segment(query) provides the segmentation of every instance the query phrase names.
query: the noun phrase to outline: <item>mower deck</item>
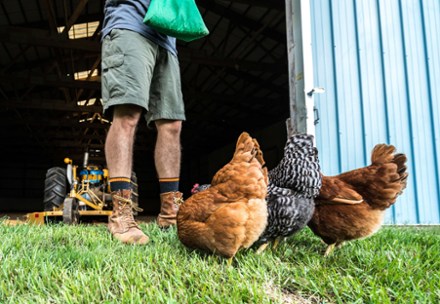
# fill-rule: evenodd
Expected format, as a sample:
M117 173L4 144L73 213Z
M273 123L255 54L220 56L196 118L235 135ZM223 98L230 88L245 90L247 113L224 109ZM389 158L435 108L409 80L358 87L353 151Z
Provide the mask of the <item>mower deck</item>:
M63 213L62 209L57 211L50 211L36 212L30 213L26 215L27 222L34 224L42 225L45 224L45 219L49 217L63 217ZM78 211L80 216L108 216L112 214L112 210L82 210Z

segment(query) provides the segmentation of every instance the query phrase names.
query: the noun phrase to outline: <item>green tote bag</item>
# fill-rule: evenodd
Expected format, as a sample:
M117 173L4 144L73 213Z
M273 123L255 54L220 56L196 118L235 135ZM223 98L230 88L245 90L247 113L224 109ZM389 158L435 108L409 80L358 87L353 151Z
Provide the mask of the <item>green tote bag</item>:
M144 23L150 26L159 32L187 42L201 38L209 34L209 32L202 18L194 0L152 0L144 19Z

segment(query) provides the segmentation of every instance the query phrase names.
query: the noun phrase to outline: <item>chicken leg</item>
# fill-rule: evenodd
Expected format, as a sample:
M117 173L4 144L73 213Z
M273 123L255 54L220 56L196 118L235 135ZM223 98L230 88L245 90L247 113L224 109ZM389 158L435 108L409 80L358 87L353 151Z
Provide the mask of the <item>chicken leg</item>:
M278 246L281 241L282 241L283 237L280 236L278 237L274 240L273 247L271 247L275 250Z
M269 244L270 243L263 243L258 249L256 252L256 254L260 254L266 249Z
M324 254L325 258L326 257L332 253L335 248L337 248L341 247L344 243L343 241L339 242L336 242L332 244L329 245L326 250Z

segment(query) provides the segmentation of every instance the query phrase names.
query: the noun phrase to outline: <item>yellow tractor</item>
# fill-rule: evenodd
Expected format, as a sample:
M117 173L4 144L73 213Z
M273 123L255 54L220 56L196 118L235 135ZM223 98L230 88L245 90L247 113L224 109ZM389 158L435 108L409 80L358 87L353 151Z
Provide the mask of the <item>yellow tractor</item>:
M80 171L78 166L73 164L71 158L65 158L64 162L67 168L57 167L50 168L47 172L45 181L44 198L44 212L36 212L27 214L28 221L33 223L42 224L55 217L62 217L64 223L69 224L75 224L79 222L81 216L109 216L112 212L112 201L110 193L108 178L108 170L99 166L88 164L88 153L86 152L84 156L84 162ZM134 172L131 178L133 193L132 201L136 207L138 204L138 191L137 178Z

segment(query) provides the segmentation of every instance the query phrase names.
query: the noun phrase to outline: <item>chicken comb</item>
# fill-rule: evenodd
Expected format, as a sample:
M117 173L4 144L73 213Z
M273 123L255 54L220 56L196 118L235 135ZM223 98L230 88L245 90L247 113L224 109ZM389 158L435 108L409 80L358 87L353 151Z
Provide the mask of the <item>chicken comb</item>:
M195 183L192 189L191 190L192 195L193 194L197 192L197 188L200 186L197 182L196 185Z

